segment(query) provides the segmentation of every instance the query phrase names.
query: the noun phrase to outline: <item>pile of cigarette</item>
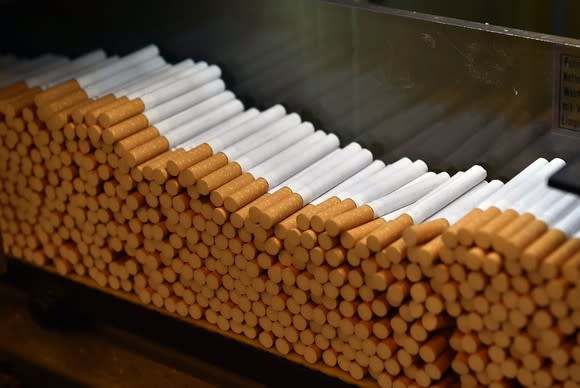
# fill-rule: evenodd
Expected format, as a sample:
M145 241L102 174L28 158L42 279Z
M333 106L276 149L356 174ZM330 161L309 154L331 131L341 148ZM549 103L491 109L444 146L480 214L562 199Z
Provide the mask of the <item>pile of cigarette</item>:
M580 348L577 344L580 311L580 198L546 187L547 178L565 164L564 160L538 158L506 184L498 180L486 181L487 172L479 165L453 174L431 172L423 161L404 158L387 165L355 142L341 147L337 136L318 129L278 104L263 111L247 109L224 84L219 67L188 59L172 66L164 61L156 46L148 46L124 57L108 56L100 49L74 60L50 54L31 60L0 56L0 225L6 254L77 279L90 279L100 287L132 293L141 301L193 321L207 321L217 331L228 332L328 373L357 384L386 387L556 386L575 387L580 383Z

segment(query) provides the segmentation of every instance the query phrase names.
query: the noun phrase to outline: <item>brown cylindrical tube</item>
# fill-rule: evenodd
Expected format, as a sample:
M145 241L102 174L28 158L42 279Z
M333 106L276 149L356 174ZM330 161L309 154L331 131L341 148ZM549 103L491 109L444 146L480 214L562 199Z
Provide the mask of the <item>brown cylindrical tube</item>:
M406 255L407 251L407 247L402 237L392 243L383 250L377 253L377 261L381 267L386 268L388 264L397 264L401 262ZM384 262L384 264L380 263Z
M244 226L244 224L249 217L249 211L252 206L259 204L267 200L272 194L266 193L265 194L245 205L238 210L231 214L230 221L235 228L240 229Z
M168 140L164 137L160 136L152 140L129 151L124 159L130 167L134 167L146 161L151 159L168 150L169 150L169 144Z
M71 113L71 118L75 124L81 124L84 120L84 115L89 111L97 109L110 103L116 100L115 96L109 94L94 100L91 102L89 104L74 108Z
M103 142L110 145L119 142L148 128L149 124L149 121L145 115L139 114L105 129L103 135ZM123 107L122 103L119 108Z
M343 232L340 238L341 244L345 249L351 249L355 246L358 241L372 232L386 223L385 219L379 218L373 220L349 230Z
M490 247L492 243L494 236L507 225L518 217L518 213L511 209L510 209L494 217L477 231L475 235L475 240L476 244L482 248L486 249Z
M52 115L46 122L48 129L56 131L64 127L65 124L72 119L72 112L78 109L81 109L94 103L94 100L90 99L86 99L70 107L64 109Z
M235 192L227 196L224 200L224 205L227 210L231 212L235 212L236 211L247 204L263 195L268 191L269 185L267 181L262 178L258 178L251 183L241 188ZM247 174L251 176L248 172L243 175Z
M538 266L541 260L542 260L561 245L565 241L567 237L564 233L557 229L551 229L532 243L522 252L520 262L523 268L530 272L535 270Z
M356 208L356 203L350 199L347 199L315 214L310 220L310 227L317 232L324 232L326 222L335 216L339 215L352 209Z
M225 197L235 192L241 188L249 184L253 181L253 177L249 174L243 174L222 186L212 191L210 195L210 200L214 206L218 207L223 206Z
M275 192L267 199L263 201L258 205L255 205L250 208L249 216L249 220L253 223L258 224L263 210L275 204L279 201L289 196L293 192L287 187L283 187Z
M310 229L310 225L311 219L314 215L330 208L340 203L340 199L334 196L325 200L317 205L313 209L305 212L303 208L303 213L298 215L297 220L297 226L300 230L304 231Z
M341 233L349 229L351 229L370 221L376 217L373 209L367 205L363 205L363 206L347 211L330 219L325 222L325 231L331 236L337 236Z
M106 112L101 113L98 118L98 123L104 128L108 128L132 117L144 112L145 106L143 102L140 98L136 98L136 99L128 101L124 104L116 108L110 110Z
M530 213L526 213L519 216L507 224L495 233L492 239L492 246L496 251L501 253L505 255L506 251L509 250L509 239L521 230L525 228L528 224L534 220L534 216Z
M436 219L438 220L429 221L421 224L415 225L409 227L404 231L402 235L404 240L408 247L412 247L425 242L429 241L435 237L440 235L449 227L449 222L445 219Z
M70 80L52 87L38 94L34 99L35 104L40 107L45 105L55 100L60 97L73 92L81 88L80 84L75 80Z
M181 184L186 187L187 186L195 185L198 180L226 165L229 161L227 156L222 152L220 152L184 170L179 174L178 179Z
M513 235L509 237L504 249L504 253L507 260L513 260L519 257L524 249L526 247L530 244L535 241L547 231L548 225L540 220L533 220Z
M276 203L262 211L259 217L259 222L262 227L266 229L270 229L277 223L281 221L285 218L301 209L303 205L303 199L298 193L292 193L289 195L285 196Z
M33 105L33 101L35 96L37 96L40 91L40 88L34 88L28 89L25 92L11 98L6 99L0 102L0 110L5 116L6 120L14 118L19 115L24 108Z
M436 334L433 338L429 339L424 345L422 345L419 351L419 354L422 360L429 363L435 362L435 361L440 354L447 349L449 345L447 336L439 334Z
M143 168L143 177L147 180L151 182L155 183L160 186L162 186L164 182L158 183L160 182L153 182L155 177L154 175L156 171L166 165L168 160L173 157L174 153L178 154L184 150L178 150L173 152L172 151L164 152L160 154L152 159L146 162Z
M166 168L168 172L171 176L176 177L184 170L192 166L213 155L213 151L207 143L203 143L186 152L181 158L168 162ZM204 155L204 158L200 159L200 155Z
M580 239L569 239L554 251L542 261L539 268L539 272L543 278L548 279L557 276L565 262L577 252L580 250Z
M199 192L203 195L208 195L211 191L220 187L231 181L236 178L242 175L242 171L241 166L235 162L231 162L226 165L211 173L198 180L196 185Z
M404 214L389 222L369 234L367 241L367 245L370 250L374 252L378 252L402 236L402 234L405 229L413 224L412 218L405 214Z
M92 145L95 146L99 145L101 138L102 132L102 128L98 125L92 125L88 127L87 132L87 133Z
M123 104L128 100L127 97L121 97L111 102L94 109L86 112L84 116L84 122L89 125L93 125L97 124L97 119L100 114L111 109L113 109Z
M19 81L8 86L4 87L0 90L0 99L10 98L12 96L23 93L24 92L28 89L28 87L24 81Z
M289 216L277 224L274 231L275 235L280 239L286 239L289 231L296 228L297 224L297 217L301 214L310 212L314 210L315 206L311 204L308 204L297 212Z
M88 97L85 91L80 89L61 97L45 105L38 107L37 111L37 115L41 120L46 121L52 115L62 110L73 106L79 103L88 99Z
M470 223L461 226L458 231L457 236L459 243L465 246L470 246L473 244L476 232L483 226L489 222L492 219L499 215L501 212L497 207L491 207L484 211Z

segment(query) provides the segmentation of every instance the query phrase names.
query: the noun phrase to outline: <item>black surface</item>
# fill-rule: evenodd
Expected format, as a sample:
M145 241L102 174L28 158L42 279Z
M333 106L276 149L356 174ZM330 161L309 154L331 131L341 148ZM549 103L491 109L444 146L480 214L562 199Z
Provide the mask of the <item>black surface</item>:
M570 192L575 194L580 195L580 158L579 158L569 163L553 175L548 181L549 185L555 188Z

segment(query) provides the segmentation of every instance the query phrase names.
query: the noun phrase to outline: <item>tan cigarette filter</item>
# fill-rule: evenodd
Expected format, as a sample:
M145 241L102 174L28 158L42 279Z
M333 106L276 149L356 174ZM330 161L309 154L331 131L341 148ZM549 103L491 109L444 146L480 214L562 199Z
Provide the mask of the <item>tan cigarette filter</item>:
M435 237L442 234L449 226L449 222L445 219L437 219L424 223L408 227L403 233L403 237L407 246L411 247L425 242L429 241Z
M207 175L199 180L196 185L199 192L203 195L208 195L211 191L220 187L238 177L242 174L242 170L240 165L236 162L232 162Z
M286 238L289 230L296 228L297 224L297 220L298 216L305 213L308 214L313 214L315 210L315 206L311 204L308 204L297 212L289 216L277 224L274 231L275 235L282 240Z
M540 274L545 278L548 279L555 277L559 274L561 268L565 262L577 252L580 251L580 240L576 239L568 239L541 262L539 269Z
M507 225L518 217L518 213L511 209L510 209L492 218L476 232L474 240L476 244L482 248L488 249L491 246L493 237L502 229Z
M173 152L169 151L161 153L152 159L144 163L144 165L142 169L144 178L149 181L154 181L154 176L157 169L161 168L166 165L167 161L173 156ZM161 188L162 183L156 182ZM181 151L174 151L179 154ZM182 149L181 152L185 152Z
M182 171L179 175L178 180L185 187L195 185L197 181L222 167L226 166L229 161L227 157L224 153L220 152Z
M34 99L35 104L40 107L45 105L65 95L73 92L81 88L79 84L76 80L70 80L57 85L52 87L38 94Z
M558 248L562 244L566 241L567 237L563 232L557 229L551 229L524 249L520 257L520 262L523 268L530 272L535 270L543 259Z
M113 144L139 132L145 129L149 126L149 122L146 116L142 114L138 114L106 128L103 134L103 142L106 144ZM130 103L124 103L117 107L100 114L99 117L101 117L105 114L111 111L119 110Z
M373 209L367 205L363 205L363 206L353 209L332 218L325 223L325 231L331 236L337 236L341 233L372 220L375 216Z
M71 114L72 119L75 124L81 124L84 120L84 115L88 112L99 108L116 100L115 96L109 94L99 98L93 101L86 105L74 108Z
M476 232L484 225L497 216L501 213L499 209L495 207L490 207L481 213L481 215L475 219L470 223L461 226L459 230L457 235L459 243L465 246L469 246L473 244Z
M94 146L97 146L100 142L102 136L103 130L99 125L92 125L88 127L87 132L89 138Z
M300 210L303 206L303 199L298 193L292 193L291 194L283 198L276 203L262 211L259 217L259 222L262 227L266 229L271 229L276 224L292 214Z
M430 267L434 262L438 256L439 252L444 245L444 243L441 236L438 236L433 239L425 244L411 247L408 247L408 251L409 259L414 262L418 263L424 268Z
M114 150L117 155L122 158L126 157L131 150L137 148L137 147L155 139L159 137L159 131L154 127L148 127L147 129L141 130L134 134L123 139L115 144Z
M12 98L7 99L1 102L0 103L0 111L4 114L6 119L10 119L15 117L20 114L23 108L30 106L33 104L35 96L37 96L40 91L40 88L35 88L29 89L27 91Z
M55 131L63 128L66 123L72 120L72 114L74 110L83 108L95 102L91 99L86 99L74 105L57 112L51 116L46 121L47 126L49 130Z
M246 221L249 217L249 211L252 206L258 206L268 200L271 194L266 192L265 194L247 204L236 211L230 215L230 221L235 228L240 229L243 227Z
M492 247L497 251L503 254L505 254L509 244L509 238L514 235L535 219L533 215L529 213L525 213L517 217L500 229L492 236Z
M298 229L304 231L310 229L310 225L311 219L314 215L335 205L339 203L340 199L337 197L330 197L314 207L313 209L302 213L297 216L296 222Z
M108 128L123 121L130 119L132 117L144 112L145 108L143 101L139 98L127 101L126 103L117 107L106 112L101 113L98 118L98 123L104 128Z
M413 224L412 218L408 214L403 214L372 232L367 239L367 244L369 249L374 252L378 252L393 242L401 237L404 230Z
M255 205L250 208L249 217L250 221L255 224L259 224L261 215L264 210L269 207L272 206L293 193L288 187L283 187L275 192L267 199Z
M249 184L253 181L253 177L249 174L243 174L222 186L213 190L210 194L210 200L213 205L217 207L223 206L225 197L231 194L240 189L240 188Z
M231 212L235 212L243 206L258 198L267 192L269 188L269 184L266 180L262 178L258 178L251 183L241 188L235 192L227 196L224 200L224 206L227 210ZM252 176L248 172L243 175L247 175Z
M88 125L93 125L97 124L97 120L99 115L104 112L117 107L123 104L128 100L127 97L121 97L109 103L92 110L86 112L84 118L84 122Z
M547 231L548 225L540 220L533 220L526 225L516 233L510 237L505 245L504 252L506 259L511 260L519 258L525 247L535 241Z
M355 208L356 208L356 203L350 199L346 199L314 215L310 220L310 227L317 232L323 232L325 229L325 225L327 221L338 215L346 212Z
M134 167L147 161L155 157L169 149L169 144L168 140L164 137L160 136L148 142L128 151L126 156L124 159L130 167Z
M378 219L373 220L349 230L342 233L340 239L342 246L346 249L352 249L358 241L369 234L376 229L385 224L385 220L381 218L376 218Z
M461 228L467 225L470 225L478 219L482 213L481 209L476 208L472 210L457 222L446 229L443 233L442 239L449 248L455 248L459 244L458 235L460 228Z
M52 115L62 110L73 106L79 103L88 99L88 97L85 91L80 89L69 94L62 96L55 100L47 104L38 107L37 111L37 115L41 120L46 121Z
M0 100L3 99L19 94L23 92L28 89L27 85L24 81L20 81L0 89Z

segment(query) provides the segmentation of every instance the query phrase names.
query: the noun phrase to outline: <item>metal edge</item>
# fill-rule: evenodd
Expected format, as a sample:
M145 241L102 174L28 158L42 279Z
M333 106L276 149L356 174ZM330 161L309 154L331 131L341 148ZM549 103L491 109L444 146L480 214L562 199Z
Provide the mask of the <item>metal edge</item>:
M545 34L518 29L465 20L449 17L440 16L424 13L397 9L389 7L366 2L362 4L354 0L321 0L324 2L350 8L354 8L406 18L469 29L514 37L542 42L550 44L556 44L576 48L580 48L580 39L569 38L549 34Z

